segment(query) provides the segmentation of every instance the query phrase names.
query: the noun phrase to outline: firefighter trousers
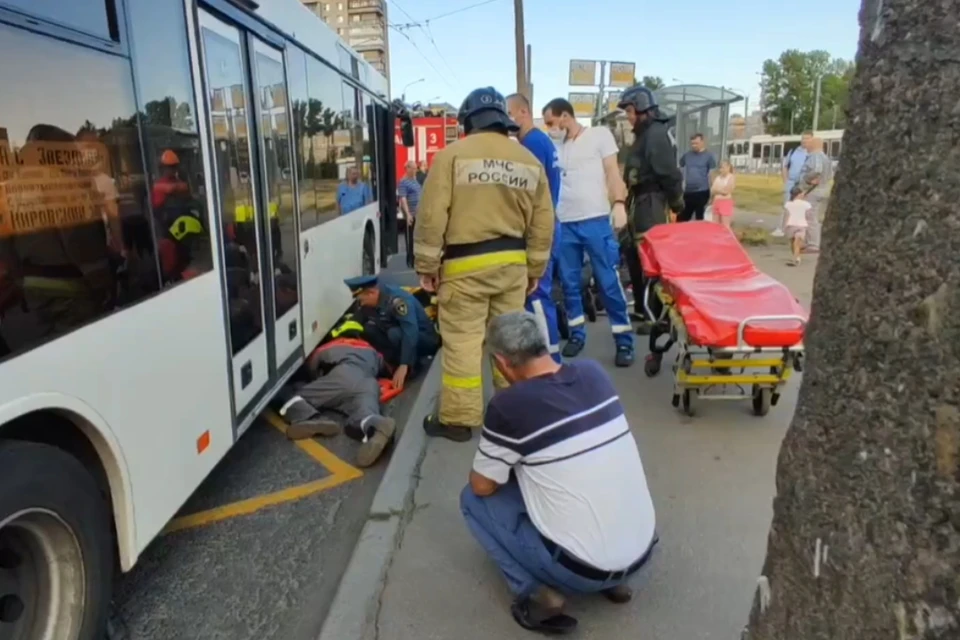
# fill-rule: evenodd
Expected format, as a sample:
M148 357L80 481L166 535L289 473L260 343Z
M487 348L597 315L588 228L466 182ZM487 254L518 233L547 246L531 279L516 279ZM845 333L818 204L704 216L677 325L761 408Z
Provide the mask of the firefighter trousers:
M483 349L487 326L492 319L504 313L524 310L528 274L526 264L505 264L476 274L460 275L454 279L441 279L437 297L440 334L443 342L442 359L442 380L438 416L442 424L468 427L481 427L483 423L483 392L482 377ZM507 383L494 368L494 384L499 387L505 387Z

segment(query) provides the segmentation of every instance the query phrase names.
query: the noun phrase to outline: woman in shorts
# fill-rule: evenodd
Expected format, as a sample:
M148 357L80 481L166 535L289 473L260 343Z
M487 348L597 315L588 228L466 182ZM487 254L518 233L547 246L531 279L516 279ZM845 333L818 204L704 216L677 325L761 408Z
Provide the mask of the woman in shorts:
M731 228L734 207L733 194L735 187L735 179L732 166L728 161L722 161L719 167L719 173L715 178L711 187L712 203L712 212L714 220L727 228Z
M790 200L785 205L785 235L790 241L793 259L788 264L795 266L800 264L806 231L808 226L807 213L811 208L811 204L806 201L804 192L798 187L794 187L790 193Z

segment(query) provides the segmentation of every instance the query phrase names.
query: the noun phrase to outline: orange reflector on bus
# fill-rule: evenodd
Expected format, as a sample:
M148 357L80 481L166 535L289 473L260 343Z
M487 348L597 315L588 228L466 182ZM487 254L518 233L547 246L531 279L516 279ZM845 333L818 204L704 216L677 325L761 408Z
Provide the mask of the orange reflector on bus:
M197 453L201 454L209 447L211 440L209 429L203 433L197 440Z

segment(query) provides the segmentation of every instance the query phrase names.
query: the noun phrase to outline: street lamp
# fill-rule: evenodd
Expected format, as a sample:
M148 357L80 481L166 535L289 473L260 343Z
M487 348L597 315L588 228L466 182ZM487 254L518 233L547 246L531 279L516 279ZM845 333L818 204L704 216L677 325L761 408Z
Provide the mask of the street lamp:
M405 93L408 88L412 86L420 83L425 81L425 78L421 78L409 83L403 87L401 94L401 101L405 101Z

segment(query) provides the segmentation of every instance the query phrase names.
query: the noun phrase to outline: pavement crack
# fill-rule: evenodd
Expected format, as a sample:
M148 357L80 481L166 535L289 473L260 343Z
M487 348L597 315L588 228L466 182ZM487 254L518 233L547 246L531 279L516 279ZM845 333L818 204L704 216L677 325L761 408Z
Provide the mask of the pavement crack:
M374 615L374 640L380 640L381 626L381 617L387 585L389 584L391 570L398 551L402 548L406 527L417 512L427 507L430 504L416 505L416 496L422 476L421 469L428 450L428 441L425 441L419 453L411 474L412 481L401 510L391 510L385 513L371 514L370 518L377 520L387 520L394 517L399 518L399 526L393 541L393 547L389 555L383 575L383 580L376 598L376 607Z

